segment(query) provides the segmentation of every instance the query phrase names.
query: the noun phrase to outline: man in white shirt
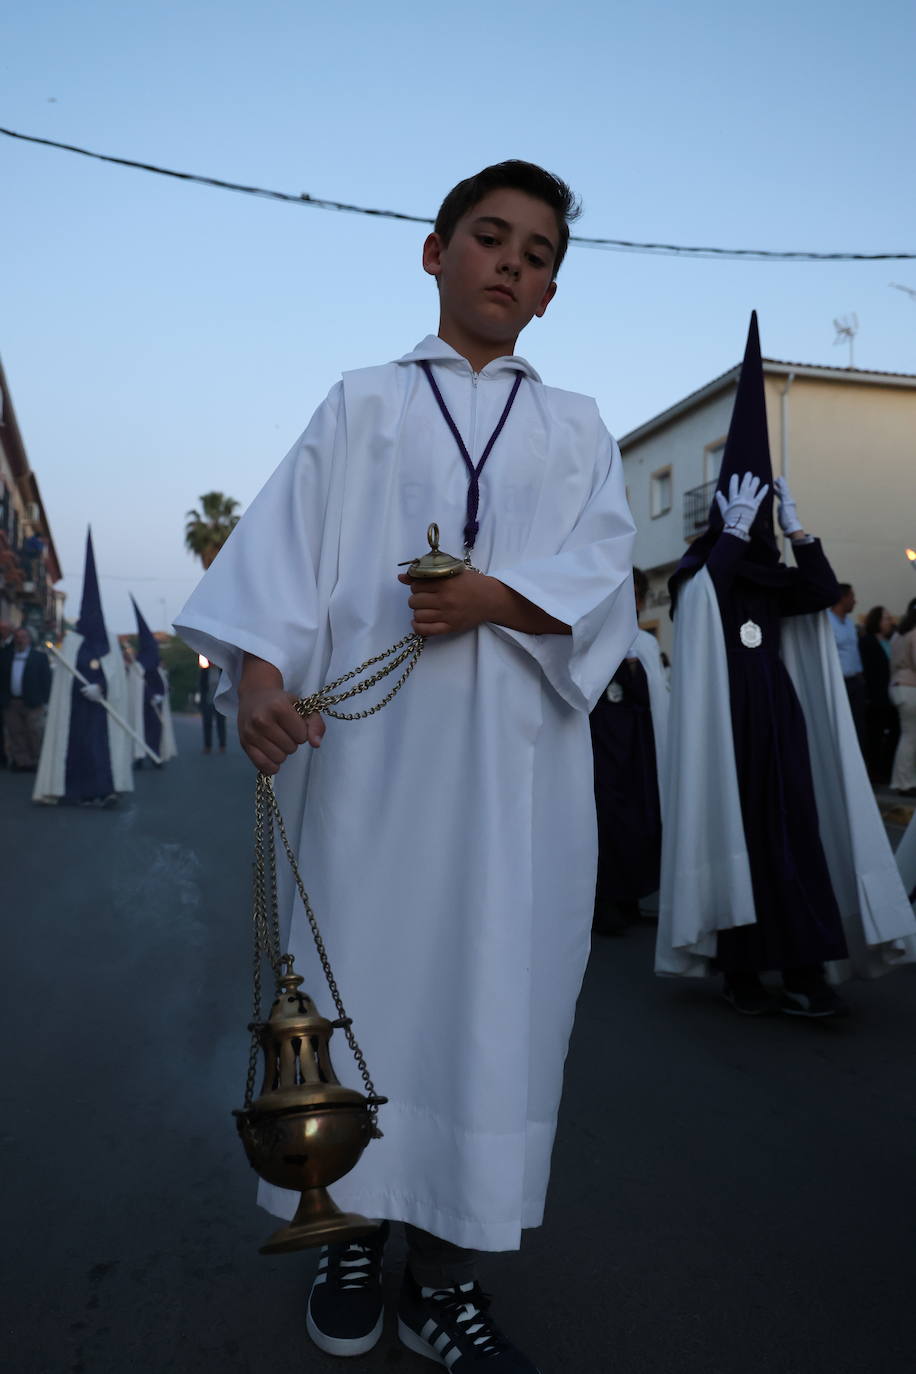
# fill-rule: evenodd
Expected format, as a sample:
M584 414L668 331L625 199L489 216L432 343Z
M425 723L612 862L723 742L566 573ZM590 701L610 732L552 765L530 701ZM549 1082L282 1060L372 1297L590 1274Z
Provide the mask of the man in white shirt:
M5 744L9 766L13 771L32 772L36 769L40 752L45 710L50 693L51 678L50 667L46 655L34 647L31 630L21 625L14 631L12 655L9 660L9 679L4 684L4 722Z

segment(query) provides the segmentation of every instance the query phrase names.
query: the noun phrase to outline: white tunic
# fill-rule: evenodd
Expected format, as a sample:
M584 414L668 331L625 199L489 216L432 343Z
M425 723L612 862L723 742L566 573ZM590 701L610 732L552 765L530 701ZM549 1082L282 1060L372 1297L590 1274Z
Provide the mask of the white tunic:
M474 375L465 359L433 335L399 362L345 375L242 520L175 623L186 641L224 669L218 705L234 707L243 649L278 666L287 689L306 694L409 633L408 590L396 580L399 562L426 552L426 525L439 523L443 550L461 554L467 490L466 470L417 360L432 359L437 380L475 463L500 417L516 368L526 374L511 414L482 475L475 564L573 628L572 636L533 636L493 626L431 639L406 687L378 717L355 723L330 720L319 752L303 748L279 770L276 786L339 986L378 1089L391 1100L379 1113L384 1136L332 1190L337 1204L371 1216L405 1220L460 1245L488 1249L517 1248L521 1229L541 1222L567 1045L588 951L596 866L596 835L588 713L633 639L632 538L619 454L590 399L543 386L533 368L519 357L501 358ZM308 989L326 1011L331 1006L301 910L296 908L288 941ZM293 1214L297 1196L262 1186L261 1200L281 1217ZM362 1086L344 1042L336 1036L334 1065L343 1082Z
M32 798L34 802L54 804L66 793L66 767L70 728L70 714L74 678L64 665L52 657L53 677L45 728ZM116 793L132 792L134 788L132 765L133 741L123 728L108 715L108 740L113 786ZM126 678L122 654L117 639L109 635L109 643L115 647L99 660L106 679L107 701L126 721L129 710ZM60 651L65 661L74 667L84 638L73 630L66 632Z

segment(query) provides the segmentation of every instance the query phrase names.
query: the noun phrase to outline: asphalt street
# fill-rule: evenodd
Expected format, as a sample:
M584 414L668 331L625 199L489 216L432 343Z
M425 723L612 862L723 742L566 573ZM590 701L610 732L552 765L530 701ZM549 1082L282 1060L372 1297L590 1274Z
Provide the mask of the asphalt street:
M307 1339L303 1311L315 1255L258 1256L272 1220L254 1205L254 1183L229 1115L244 1093L250 990L249 870L253 773L233 741L226 755L201 755L199 720L177 721L180 756L162 771L141 770L135 796L114 812L33 808L30 777L0 773L2 952L6 994L0 1049L4 1106L0 1128L4 1205L2 1366L10 1374L218 1374L433 1369L398 1344L392 1319L373 1354L344 1363L319 1354ZM916 1196L916 966L846 988L855 1015L832 1025L738 1018L720 999L713 984L657 980L652 974L653 925L645 921L626 936L596 944L582 997L570 1057L546 1223L527 1237L522 1253L488 1258L482 1276L499 1323L551 1374L912 1374ZM393 1245L388 1282L395 1303L399 1252Z

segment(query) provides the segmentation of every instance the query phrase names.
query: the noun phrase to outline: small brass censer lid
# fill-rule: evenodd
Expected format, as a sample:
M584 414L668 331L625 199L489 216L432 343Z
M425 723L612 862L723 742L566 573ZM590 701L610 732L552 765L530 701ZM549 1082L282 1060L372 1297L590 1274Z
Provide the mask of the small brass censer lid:
M452 577L466 570L466 565L464 561L439 550L439 526L433 523L428 526L427 537L431 551L421 557L398 565L408 567L408 576L413 579L422 580L432 580Z

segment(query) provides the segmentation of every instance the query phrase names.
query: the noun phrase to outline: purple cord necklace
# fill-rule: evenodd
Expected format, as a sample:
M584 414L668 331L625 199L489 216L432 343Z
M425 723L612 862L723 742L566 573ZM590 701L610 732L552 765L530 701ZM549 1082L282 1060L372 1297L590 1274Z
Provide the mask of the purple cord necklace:
M473 462L466 446L436 382L429 361L421 360L420 365L426 376L444 418L455 439L469 475L465 526L464 531L465 561L470 565L470 554L474 547L479 529L478 513L480 492L479 487L479 478L484 467L509 415L524 376L521 370L517 371L510 394L501 416L476 466Z

